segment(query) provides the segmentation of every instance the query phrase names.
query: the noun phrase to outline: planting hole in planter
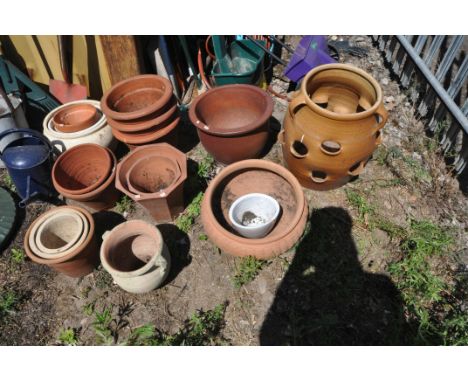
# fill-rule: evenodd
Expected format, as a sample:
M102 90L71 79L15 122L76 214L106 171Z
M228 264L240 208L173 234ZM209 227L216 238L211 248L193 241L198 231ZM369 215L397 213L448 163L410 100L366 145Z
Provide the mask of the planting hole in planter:
M293 155L298 158L302 158L306 157L308 153L308 149L306 145L305 144L301 142L296 140L291 145L290 150Z
M328 107L328 102L325 102L321 103L316 103L317 105L318 106L324 109L327 109Z
M54 250L65 247L71 240L76 240L77 231L81 232L79 221L76 216L69 214L63 214L56 217L52 217L49 221L45 222L43 227L39 232L38 239L46 249Z
M321 149L325 154L330 155L338 155L341 151L342 147L341 146L338 142L327 140L328 141L323 141L321 144Z
M158 246L158 241L154 238L144 234L136 234L125 238L115 243L109 247L108 261L111 266L115 269L122 272L129 272L134 271L142 267L151 260L151 259L155 254L155 250Z
M377 145L381 144L382 140L381 130L380 132L380 130L376 132L375 135L376 143Z
M362 170L364 166L363 167L363 162L360 161L356 163L349 169L348 174L354 176L359 175Z
M322 183L326 181L327 179L327 175L325 172L316 170L313 170L311 173L311 178L314 182L318 183Z

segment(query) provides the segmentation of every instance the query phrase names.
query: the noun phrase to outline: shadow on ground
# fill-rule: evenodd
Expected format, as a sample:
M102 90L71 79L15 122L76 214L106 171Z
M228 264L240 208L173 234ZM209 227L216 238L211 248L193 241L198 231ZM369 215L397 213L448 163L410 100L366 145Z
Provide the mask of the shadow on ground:
M384 275L372 274L364 271L358 259L358 251L351 235L352 219L343 208L328 207L313 211L310 221L311 226L310 231L303 239L296 250L296 254L279 288L261 329L260 340L261 345L392 345L407 344L409 327L403 317L403 302L399 292L390 279Z

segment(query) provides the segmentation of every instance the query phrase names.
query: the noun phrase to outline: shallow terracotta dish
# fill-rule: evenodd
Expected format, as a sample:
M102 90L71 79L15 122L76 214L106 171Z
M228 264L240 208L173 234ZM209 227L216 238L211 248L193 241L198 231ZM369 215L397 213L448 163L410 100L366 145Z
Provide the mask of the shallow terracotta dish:
M254 85L227 85L214 88L198 96L194 101L189 110L189 117L192 123L196 127L201 142L207 151L218 161L225 164L229 164L241 160L259 157L267 142L269 135L269 122L273 109L273 102L269 94Z
M172 86L169 80L161 76L148 74L136 76L120 82L116 84L106 91L101 100L101 106L104 113L109 117L115 120L131 120L144 117L158 111L166 105L170 100L172 96Z
M308 209L302 188L296 178L285 168L272 162L263 160L246 160L231 165L223 169L210 183L203 198L201 210L201 218L206 233L212 242L227 253L237 256L253 256L259 258L268 258L277 256L289 249L294 245L303 233L307 219ZM229 210L233 202L240 197L252 193L262 193L270 196L278 202L281 208L281 213L273 229L265 237L257 239L243 238L231 225L229 219Z
M84 103L78 103L69 105L59 110L52 118L52 123L56 131L64 133L72 133L84 130L94 125L100 117L97 109L93 105Z

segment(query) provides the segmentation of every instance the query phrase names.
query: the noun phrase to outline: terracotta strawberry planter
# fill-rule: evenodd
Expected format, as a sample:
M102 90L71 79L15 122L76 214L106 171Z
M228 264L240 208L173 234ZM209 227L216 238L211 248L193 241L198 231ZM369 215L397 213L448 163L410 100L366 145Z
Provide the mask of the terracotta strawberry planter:
M60 110L53 116L52 122L55 129L56 130L63 133L72 133L84 130L94 125L100 117L97 108L90 104L85 104L71 104Z
M171 261L169 252L157 227L140 220L133 220L121 224L104 234L103 241L100 252L100 256L103 267L110 273L116 283L123 289L131 293L143 293L151 291L161 285L164 281L169 273Z
M104 113L111 118L117 120L131 120L144 117L161 109L169 102L172 96L172 86L169 80L161 76L149 74L150 75L141 75L132 77L116 84L106 91L101 100L101 106Z
M168 144L163 143L143 146L136 148L127 155L117 166L116 188L124 193L147 209L154 219L158 222L165 222L170 221L184 209L183 196L183 186L187 176L187 170L186 155ZM164 183L165 188L154 187ZM161 157L168 159L163 165ZM174 172L174 176L168 176L170 172ZM166 179L162 182L152 180ZM132 190L141 190L138 192L132 192Z
M252 256L263 259L277 256L291 248L299 239L304 231L308 213L308 207L301 186L295 177L283 167L270 161L260 160L246 160L231 165L223 169L210 183L203 198L201 209L201 218L206 233L213 243L227 253L236 256ZM256 239L242 237L231 225L229 217L229 210L231 206L239 197L253 193L259 193L269 195L279 203L281 210L280 215L274 227L266 236Z
M325 190L339 187L353 177L360 174L371 155L382 141L381 131L387 119L387 113L383 106L381 89L377 82L365 72L352 66L343 64L321 65L309 72L303 80L299 94L291 102L284 120L284 133L280 134L279 139L282 145L284 159L288 167L297 177L304 187L320 190Z
M52 170L52 179L54 186L65 198L77 201L94 210L100 211L100 210L112 208L119 198L119 194L114 185L116 173L116 165L117 161L113 152L106 148L103 148L97 145L88 144L77 146L64 152L56 161ZM104 166L106 155L111 159L108 164ZM97 182L97 187L91 187L96 185ZM100 162L97 158L101 158Z
M227 85L214 88L198 96L190 107L189 116L191 121L196 127L201 142L207 151L218 161L225 164L229 164L241 160L259 157L267 142L269 135L269 122L273 109L273 102L268 93L255 86L247 85Z
M94 221L90 213L83 208L72 206L62 206L53 208L42 215L31 224L26 233L24 240L24 246L26 254L35 263L47 265L59 272L71 277L81 277L92 272L99 262L99 250L94 236L95 228ZM48 225L48 220L54 217L55 214L60 214L65 212L74 213L85 218L88 223L88 229L87 233L81 235L82 239L63 252L63 257L59 254L50 258L45 258L41 257L33 250L29 244L32 231L37 229L36 224L43 224ZM59 227L55 224L55 228L49 227L51 231L43 233L42 242L51 249L55 247L61 246L74 236L65 230L58 230ZM79 225L75 228L79 228Z

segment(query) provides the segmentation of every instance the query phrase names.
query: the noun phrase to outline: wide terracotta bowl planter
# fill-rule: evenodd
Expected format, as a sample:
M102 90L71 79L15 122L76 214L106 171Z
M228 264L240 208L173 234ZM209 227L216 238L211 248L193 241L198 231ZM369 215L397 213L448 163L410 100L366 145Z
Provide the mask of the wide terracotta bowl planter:
M223 251L234 256L253 256L260 259L270 258L282 254L293 246L300 238L305 228L308 214L308 206L301 186L295 177L284 167L269 161L252 159L239 162L225 168L210 182L203 199L201 209L201 219L206 233L211 241ZM281 212L275 226L265 237L256 239L244 238L231 226L229 218L229 210L234 201L240 197L251 193L259 193L269 195L280 204Z
M59 193L77 195L84 194L96 189L107 179L111 172L113 165L112 157L108 150L96 144L82 144L67 150L59 156L54 165L52 171L52 176L55 188Z
M116 84L106 91L101 100L101 106L104 113L112 119L121 121L132 120L144 117L156 112L165 107L172 97L172 86L169 80L161 76L151 75L141 75L132 77Z
M177 215L183 211L184 207L183 191L184 183L187 177L187 162L185 154L166 143L161 143L137 147L123 158L117 167L117 175L115 183L116 188L124 193L133 200L141 204L151 215L158 222L165 222L172 221ZM168 165L159 167L161 164L160 157L164 157L170 160L171 163L176 162L180 172L180 175L175 174L170 184L166 184L166 187L157 191L150 186L150 182L143 186L144 181L136 171L131 175L133 167L139 165L140 160L148 159L148 162L141 162L142 168L152 169L151 173L151 177L166 177L168 170L177 172L173 165ZM131 191L129 182L136 181L132 185L132 190L136 190L147 187L147 192L140 191L136 193Z
M93 105L87 104L72 104L60 110L53 116L52 123L57 131L65 133L71 133L80 131L90 127L96 123L100 116L97 109Z
M371 76L362 70L346 64L330 64L317 67L308 73L302 83L300 92L290 103L284 121L284 132L280 133L279 140L282 146L283 156L288 168L296 175L303 186L311 189L326 190L338 187L363 171L365 165L374 151L382 141L381 131L387 119L387 113L383 106L382 93L380 86Z
M131 293L146 293L160 286L165 280L169 273L171 262L170 254L163 240L161 233L156 227L141 220L132 220L121 224L104 234L100 252L100 256L102 264L105 270L110 273L114 281L123 289Z
M24 246L26 254L33 262L46 265L54 269L59 272L71 277L81 277L91 273L94 268L99 264L99 251L95 236L95 226L93 218L89 212L82 208L74 206L63 206L56 207L45 213L52 217L54 213L61 213L65 211L75 211L85 216L89 224L89 229L87 234L81 244L77 246L71 251L64 256L46 259L39 256L32 250L29 244L31 233L35 226L37 220L41 219L41 215L36 221L31 224L26 233L24 240Z
M247 85L227 85L214 88L198 96L194 101L189 110L189 117L192 123L196 127L201 142L207 151L220 163L227 164L246 159L257 158L262 152L269 138L269 122L273 109L273 101L268 93L255 86Z
M98 186L98 187L88 192L76 194L68 192L66 188L63 187L63 184L59 184L60 177L56 177L58 173L56 167L59 162L57 159L52 171L52 179L54 186L56 189L60 188L60 194L64 196L65 198L77 201L89 208L96 211L100 211L114 207L119 198L120 194L114 184L116 176L116 170L117 160L114 153L108 149L104 147L111 159L111 167L108 176ZM68 152L68 150L59 157L59 159ZM75 149L78 151L80 147L79 146Z
M107 117L108 122L113 129L126 133L134 133L150 129L159 128L163 127L165 123L169 120L174 117L178 110L177 101L173 96L170 101L159 111L137 119L131 120L117 120Z

